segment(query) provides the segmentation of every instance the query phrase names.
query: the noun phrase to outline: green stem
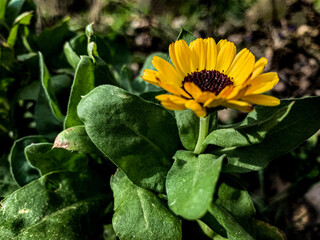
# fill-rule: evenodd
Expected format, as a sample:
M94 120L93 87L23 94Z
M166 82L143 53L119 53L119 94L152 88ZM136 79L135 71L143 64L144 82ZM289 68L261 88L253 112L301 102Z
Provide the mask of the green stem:
M207 136L208 134L209 124L210 120L210 116L209 115L206 117L200 117L199 130L199 134L197 143L195 148L194 151L195 154L200 154L205 150L206 146L203 146L202 143Z

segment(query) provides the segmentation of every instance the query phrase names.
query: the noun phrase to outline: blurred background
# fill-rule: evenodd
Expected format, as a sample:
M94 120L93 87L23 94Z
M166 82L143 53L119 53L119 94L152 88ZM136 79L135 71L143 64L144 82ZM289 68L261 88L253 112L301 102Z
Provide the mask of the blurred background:
M35 31L38 35L62 22L68 24L68 29L75 33L81 33L89 23L94 22L93 28L96 35L108 39L110 54L106 52L106 58L111 57L110 61L117 69L117 63L126 65L130 69L133 79L139 75L139 71L148 55L154 52L168 53L168 45L176 39L182 27L198 37L213 37L216 41L226 38L236 44L238 50L245 47L255 54L256 59L265 56L268 60L267 71L275 71L279 74L280 82L272 91L272 95L283 98L310 96L320 96L320 0L221 0L217 1L197 0L125 0L121 1L103 0L33 0L37 15L35 22ZM320 239L320 147L319 134L316 134L294 151L274 161L263 171L240 175L251 195L257 208L257 217L278 227L286 234L288 239ZM6 155L14 140L33 133L31 127L27 133L25 128L18 128L19 122L15 122L11 129L1 130L1 143ZM219 116L221 122L228 123L239 120L242 116L232 111L223 110ZM59 69L53 58L46 60L50 69ZM62 51L64 41L72 37L65 33L58 50ZM46 45L40 46L43 39L37 43L41 51L46 51ZM2 111L2 120L11 112ZM2 108L6 110L5 102L1 101ZM19 108L27 108L26 104ZM29 117L21 116L23 120ZM4 89L8 85L0 87Z

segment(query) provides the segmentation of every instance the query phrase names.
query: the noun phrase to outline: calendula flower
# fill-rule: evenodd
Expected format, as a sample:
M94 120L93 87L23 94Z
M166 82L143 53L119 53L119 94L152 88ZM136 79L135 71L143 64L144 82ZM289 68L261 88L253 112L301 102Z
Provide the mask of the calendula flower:
M169 46L169 53L172 64L157 56L153 58L152 62L157 71L148 69L144 71L142 78L146 81L154 85L159 86L172 94L162 94L155 97L166 108L172 110L179 110L190 109L199 117L205 117L209 109L216 108L220 106L235 109L242 111L249 112L253 110L253 104L268 106L274 106L279 104L280 100L274 97L262 94L275 86L279 80L277 73L271 72L262 74L268 60L264 57L255 62L255 56L247 49L242 49L237 55L235 44L226 40L220 40L217 45L213 38L203 39L199 38L188 44L183 40L179 40Z

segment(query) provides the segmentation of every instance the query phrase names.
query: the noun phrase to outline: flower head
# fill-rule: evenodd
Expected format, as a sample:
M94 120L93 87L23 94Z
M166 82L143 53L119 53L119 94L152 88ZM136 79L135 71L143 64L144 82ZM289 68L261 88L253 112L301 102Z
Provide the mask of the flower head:
M237 55L235 44L226 40L220 40L217 45L213 38L203 39L199 38L188 44L183 40L179 40L169 46L169 53L172 64L157 56L153 58L152 62L157 71L146 69L143 74L142 79L154 85L159 86L172 94L162 94L155 97L166 108L172 110L178 110L191 109L197 116L202 117L206 116L208 109L215 108L221 106L247 112L254 110L252 104L271 106L279 105L280 100L271 96L261 94L271 89L276 85L279 80L277 73L272 72L262 74L268 60L264 57L255 62L255 56L247 49L242 49Z

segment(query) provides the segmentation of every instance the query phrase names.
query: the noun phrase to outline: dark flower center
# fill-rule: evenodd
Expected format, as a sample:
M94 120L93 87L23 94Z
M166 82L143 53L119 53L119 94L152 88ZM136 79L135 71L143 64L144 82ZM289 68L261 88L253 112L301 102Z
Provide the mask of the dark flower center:
M187 75L184 79L182 83L183 84L187 82L191 82L198 86L202 91L209 91L214 93L217 95L227 86L233 84L233 83L230 78L226 75L218 71L214 70L200 70L202 71L192 73Z

